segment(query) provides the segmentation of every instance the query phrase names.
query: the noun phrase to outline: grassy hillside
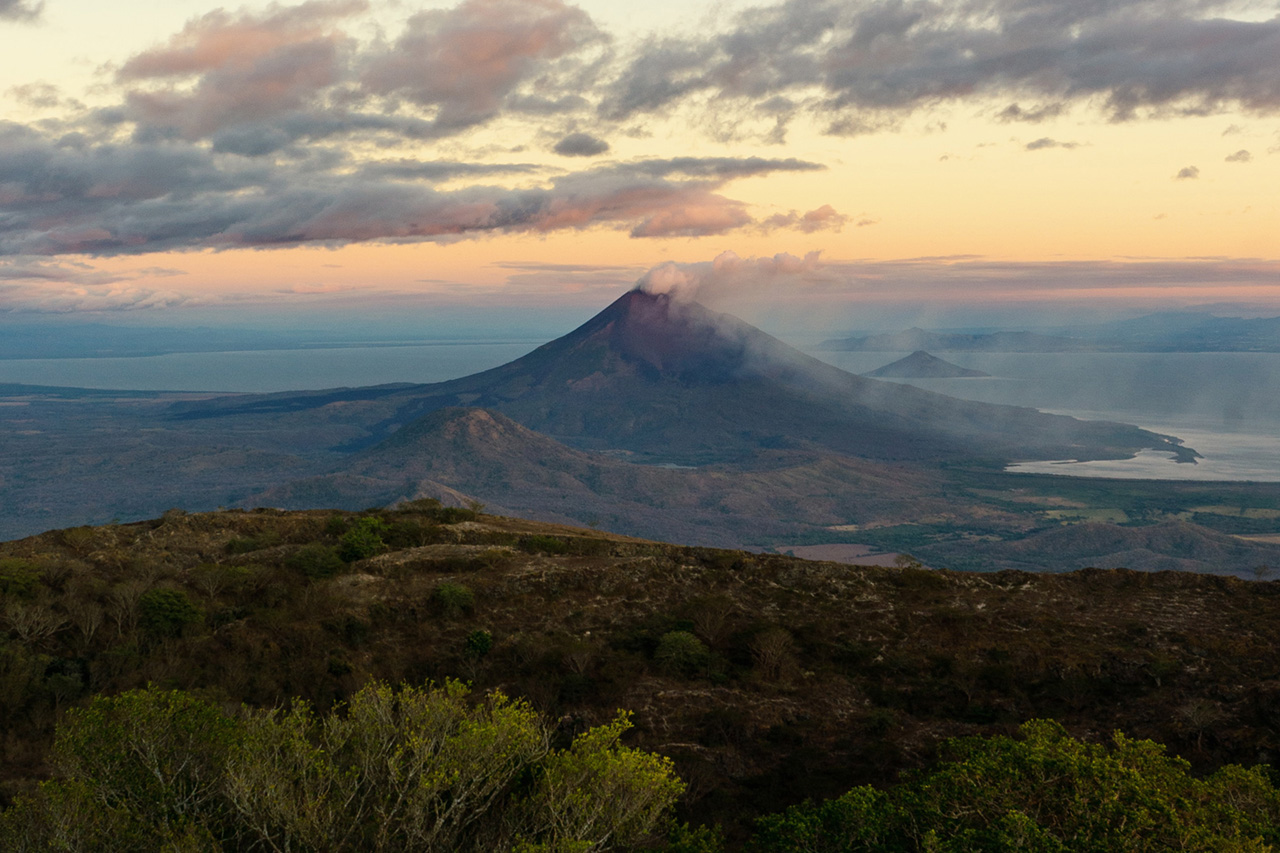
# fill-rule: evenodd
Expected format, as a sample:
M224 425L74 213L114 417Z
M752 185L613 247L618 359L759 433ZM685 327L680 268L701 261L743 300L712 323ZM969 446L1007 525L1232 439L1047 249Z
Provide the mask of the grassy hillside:
M170 513L151 522L57 531L0 545L0 766L5 800L48 774L47 749L58 715L96 695L147 685L191 690L216 701L272 707L296 695L326 710L373 678L414 683L457 677L528 700L569 734L612 719L618 707L635 711L634 745L671 756L687 785L683 816L741 828L749 819L810 797L834 796L860 783L885 784L930 760L941 740L955 735L1009 733L1028 718L1054 718L1075 735L1096 741L1115 729L1161 741L1204 772L1225 763L1270 763L1280 749L1280 684L1273 653L1280 639L1280 585L1184 574L1088 571L1062 575L980 574L855 567L769 555L682 547L441 507L426 502L395 511Z

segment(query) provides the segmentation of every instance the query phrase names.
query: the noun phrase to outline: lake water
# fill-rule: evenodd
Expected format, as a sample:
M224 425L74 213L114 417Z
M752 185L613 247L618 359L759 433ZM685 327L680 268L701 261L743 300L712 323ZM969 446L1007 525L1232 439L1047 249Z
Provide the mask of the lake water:
M423 345L351 347L316 349L181 353L132 358L39 359L0 360L0 382L100 389L162 391L269 392L364 386L398 382L427 383L448 380L504 364L533 350L541 341L452 342Z
M1084 463L1071 461L1020 463L1010 470L1068 475L1187 480L1246 480L1280 482L1280 353L1075 353L1031 354L941 352L933 354L952 363L992 374L988 378L909 380L915 386L971 400L1025 406L1087 419L1120 421L1179 438L1204 456L1196 465L1175 463L1170 454L1147 451L1130 460ZM864 373L897 360L906 353L850 353L812 352L817 357L855 373Z

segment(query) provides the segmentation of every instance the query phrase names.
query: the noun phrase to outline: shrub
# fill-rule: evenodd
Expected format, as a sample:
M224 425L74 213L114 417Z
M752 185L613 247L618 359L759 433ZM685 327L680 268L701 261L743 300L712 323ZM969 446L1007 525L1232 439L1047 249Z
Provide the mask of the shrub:
M384 551L387 547L381 535L390 528L385 521L376 517L364 517L359 519L342 535L337 552L340 558L348 563L374 556Z
M331 577L343 571L347 567L336 548L317 542L302 546L285 560L285 567L301 573L309 578L318 579Z
M388 546L396 549L422 546L442 541L441 528L435 524L425 524L409 519L393 521L382 537Z
M437 586L433 592L432 599L442 612L449 616L456 616L472 610L474 606L474 594L467 586L452 582L443 582Z
M695 827L682 823L673 823L668 835L666 846L662 849L664 853L722 853L724 844L723 834L718 826L699 826Z
M467 521L472 521L476 519L479 513L473 509L454 507L442 507L434 513L435 519L442 524L449 525Z
M268 530L254 536L246 537L235 537L228 541L225 546L226 554L235 555L249 553L267 548L279 544L280 538L277 532L273 530Z
M63 529L58 533L58 537L64 546L79 556L86 556L92 552L97 542L97 533L94 528L86 526Z
M671 674L683 676L688 676L706 668L710 660L709 649L693 634L686 631L671 631L661 636L654 654L654 658L661 668Z
M5 558L0 560L0 594L22 597L31 594L39 583L40 577L39 568L33 563L27 560L16 558Z
M476 519L483 505L473 502L468 508L443 506L439 500L432 498L424 498L416 500L404 502L397 507L397 511L419 513L440 524L452 524Z
M570 550L569 544L564 538L546 535L531 535L521 538L519 545L520 549L528 553L565 554Z
M765 629L754 636L749 644L751 655L757 672L766 679L775 679L787 677L796 667L796 645L790 633L782 628L775 627Z
M465 639L464 648L466 655L471 658L478 659L485 657L493 647L493 637L487 630L477 630L470 633Z
M180 635L184 627L199 620L202 614L184 591L176 589L162 588L147 591L138 598L140 624L147 633L157 637L175 636Z

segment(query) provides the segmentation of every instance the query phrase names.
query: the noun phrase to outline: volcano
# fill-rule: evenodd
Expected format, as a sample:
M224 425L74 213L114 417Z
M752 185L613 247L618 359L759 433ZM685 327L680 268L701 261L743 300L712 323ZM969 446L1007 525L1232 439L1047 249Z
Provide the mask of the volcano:
M1196 455L1173 439L1124 424L1082 421L1023 408L964 401L901 384L859 377L812 358L743 321L691 301L636 290L627 293L577 329L504 366L444 383L260 396L186 405L174 411L181 418L296 415L359 428L341 449L354 452L374 446L433 411L449 407L480 407L502 413L521 425L581 450L611 451L635 461L696 465L748 460L763 450L815 450L880 461L962 461L1001 464L1010 460L1127 458L1144 447L1169 451L1190 462Z

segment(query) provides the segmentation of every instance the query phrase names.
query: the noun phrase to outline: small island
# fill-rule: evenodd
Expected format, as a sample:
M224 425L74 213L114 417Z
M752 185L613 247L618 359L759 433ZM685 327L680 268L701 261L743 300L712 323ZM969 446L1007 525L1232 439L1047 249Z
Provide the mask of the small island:
M934 356L924 350L918 350L903 358L865 374L867 377L880 378L933 379L987 377L991 375L982 371L961 367Z

